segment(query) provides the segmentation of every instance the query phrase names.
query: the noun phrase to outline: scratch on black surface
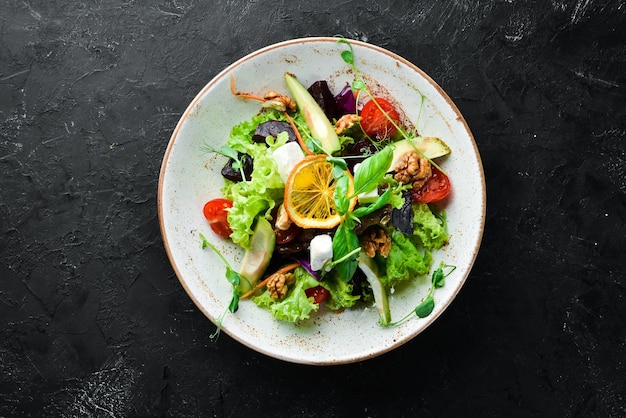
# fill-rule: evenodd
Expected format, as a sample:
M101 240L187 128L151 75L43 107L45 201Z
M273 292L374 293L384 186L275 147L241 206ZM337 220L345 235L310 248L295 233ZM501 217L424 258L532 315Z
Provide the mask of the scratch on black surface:
M577 1L572 14L571 17L571 24L575 24L583 18L589 6L592 1L590 0L577 0Z
M125 417L131 409L137 373L132 367L128 365L125 358L119 355L114 355L103 364L101 369L82 379L73 379L67 382L65 386L52 396L50 403L45 410L55 416L58 412L64 416L98 416Z
M0 78L0 82L9 80L20 75L27 73L32 70L29 68L24 70L23 70L9 75L2 78Z
M285 416L429 416L509 416L513 410L521 416L626 416L625 384L626 296L623 280L625 238L616 232L625 219L626 189L624 71L626 1L552 0L545 2L505 0L331 1L308 2L219 0L214 3L183 0L156 3L131 1L83 2L4 1L0 18L0 371L0 416L124 417L129 416L243 416L247 414ZM360 364L316 369L271 360L224 336L217 345L206 341L214 327L186 295L168 262L159 233L156 198L159 169L168 140L187 104L212 77L249 51L295 37L342 34L398 52L434 77L462 110L481 150L490 200L481 252L466 286L441 321L404 348ZM367 390L381 375L395 377L375 398ZM303 374L313 383L302 390Z

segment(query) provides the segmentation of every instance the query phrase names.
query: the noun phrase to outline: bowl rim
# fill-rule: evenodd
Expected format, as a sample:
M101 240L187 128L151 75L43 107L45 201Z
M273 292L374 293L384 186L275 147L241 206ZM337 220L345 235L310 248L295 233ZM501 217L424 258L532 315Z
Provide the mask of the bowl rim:
M265 46L247 54L238 59L217 73L210 81L206 83L187 106L181 115L169 139L162 161L159 174L157 197L158 218L162 240L167 256L179 282L196 307L215 325L217 320L199 301L183 278L179 267L174 259L165 228L163 209L163 187L167 166L173 146L184 123L198 103L208 91L241 64L269 51L297 44L324 43L336 43L340 39L344 39L352 45L370 49L385 55L404 64L417 73L433 86L457 116L468 136L479 168L481 191L480 223L478 227L477 238L475 245L471 250L470 259L466 274L462 277L457 287L444 302L441 309L436 312L425 327L418 328L387 347L364 354L360 354L339 360L300 361L296 358L286 356L282 356L278 353L255 346L226 328L221 330L240 343L247 347L270 357L289 362L316 365L334 365L347 364L374 358L393 350L412 340L431 325L448 307L456 297L467 280L475 263L482 241L484 233L486 212L486 184L483 164L475 139L464 117L456 105L444 90L426 73L416 65L399 55L382 47L362 41L348 38L324 36L315 36L290 39Z

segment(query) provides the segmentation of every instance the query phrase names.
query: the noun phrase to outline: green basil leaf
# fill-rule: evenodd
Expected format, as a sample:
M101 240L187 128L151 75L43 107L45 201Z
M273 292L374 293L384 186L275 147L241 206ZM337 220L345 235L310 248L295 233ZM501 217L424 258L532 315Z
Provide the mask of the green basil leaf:
M345 215L348 211L350 207L350 199L348 198L349 184L349 178L344 172L344 175L338 178L335 183L334 196L335 205L337 209L337 212L341 215Z
M353 211L353 215L357 217L362 217L367 215L385 206L389 201L391 193L391 189L387 187L387 190L373 203L367 206L361 206L357 208Z
M359 217L354 216L353 212L348 212L350 213L347 213L345 218L342 223L344 224L346 228L350 229L354 229L356 227L356 223L361 221L357 218Z
M393 158L393 151L391 147L385 147L383 150L365 159L360 165L354 176L354 181L355 195L373 190L388 171Z
M418 317L423 318L429 316L432 312L434 308L434 299L430 294L426 299L415 308L415 313Z
M333 259L338 260L347 255L354 250L359 247L359 243L358 238L353 228L347 227L345 223L341 223L338 227L333 238ZM355 256L338 264L334 270L341 281L348 282L352 277L356 271L358 264L356 256Z

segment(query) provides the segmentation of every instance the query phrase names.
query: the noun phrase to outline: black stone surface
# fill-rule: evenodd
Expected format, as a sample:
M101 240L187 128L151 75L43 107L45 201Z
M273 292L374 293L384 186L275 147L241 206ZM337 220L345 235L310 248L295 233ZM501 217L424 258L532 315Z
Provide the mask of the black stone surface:
M81 416L110 417L136 416L419 417L461 416L626 417L626 262L624 257L626 204L626 3L622 1L341 1L99 1L2 1L0 26L0 417ZM216 329L193 304L177 280L165 254L157 220L156 193L161 159L179 116L202 86L231 62L265 45L296 37L338 34L380 45L409 59L428 73L447 91L466 117L481 152L487 181L488 209L482 248L470 277L454 303L431 328L398 350L365 362L337 367L314 367L284 363L261 355L224 336L214 343L207 338Z

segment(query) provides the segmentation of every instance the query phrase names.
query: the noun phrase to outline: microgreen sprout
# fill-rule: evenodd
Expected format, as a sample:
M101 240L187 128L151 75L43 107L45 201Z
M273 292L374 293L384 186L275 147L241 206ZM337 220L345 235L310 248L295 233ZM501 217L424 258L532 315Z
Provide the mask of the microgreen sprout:
M199 232L199 236L201 240L201 248L204 249L208 247L214 251L222 261L226 267L226 272L225 274L226 278L232 286L232 296L228 307L217 320L217 328L215 332L210 335L211 340L216 339L219 335L221 330L223 319L228 312L234 313L238 310L239 296L237 291L237 287L244 278L232 268L230 264L217 248L213 244L209 242L203 234Z
M375 99L357 68L354 59L354 55L352 46L348 40L341 38L336 42L348 45L348 50L341 51L341 56L344 61L352 67L355 78L351 85L351 89L357 92L357 102L362 91L372 100L377 107L393 126L406 138L407 134L402 127L397 124L380 105Z
M357 247L347 254L336 260L330 260L326 262L323 266L321 270L323 276L334 268L341 263L349 260L355 257L361 251L361 247Z
M239 170L244 181L246 178L244 171L244 164L242 159L239 153L231 147L224 145L217 149L214 148L207 144L204 144L202 148L203 152L217 153L222 155L233 160L232 167L235 170Z
M409 313L399 320L397 321L386 324L383 326L390 327L396 326L406 321L414 314L420 318L424 318L430 315L434 309L435 303L433 295L435 289L443 287L445 283L445 278L449 276L456 268L456 266L446 264L442 261L437 269L432 274L430 291L423 301L418 305ZM444 272L444 268L449 271Z
M396 129L400 133L404 139L409 139L413 136L407 132L392 118L389 115L380 105L368 88L361 74L358 70L355 63L353 49L351 44L346 38L341 38L336 41L339 43L346 44L349 49L341 51L341 56L344 62L351 66L354 74L354 79L351 85L351 89L357 92L356 100L358 103L361 93L363 92L372 100L376 106L386 118ZM436 163L425 155L416 147L413 149L423 158L425 158L438 169L445 174L445 171ZM423 109L426 96L418 90L416 89L421 97L420 107L417 120L419 121ZM376 141L371 141L375 144L376 144Z

